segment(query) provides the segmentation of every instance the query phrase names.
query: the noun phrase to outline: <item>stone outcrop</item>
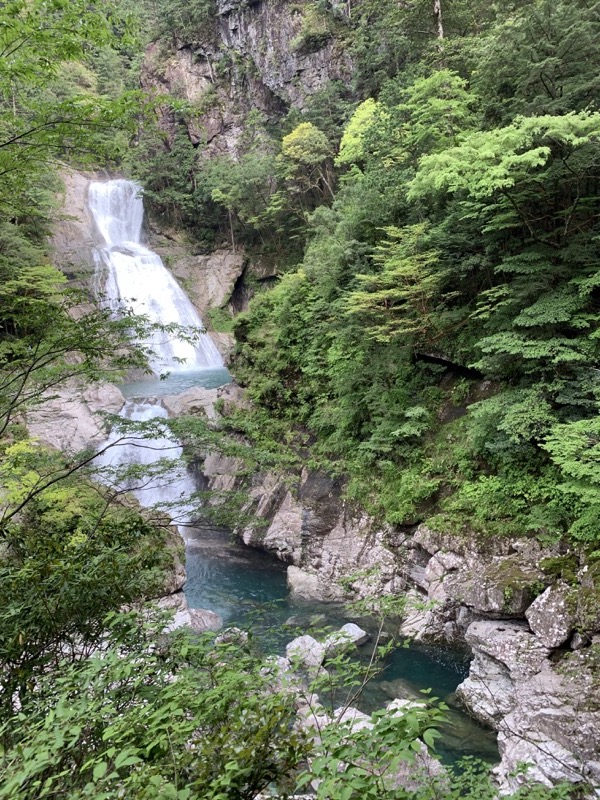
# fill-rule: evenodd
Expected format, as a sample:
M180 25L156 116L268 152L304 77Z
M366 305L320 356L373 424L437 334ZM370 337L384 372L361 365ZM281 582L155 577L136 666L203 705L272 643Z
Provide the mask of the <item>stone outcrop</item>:
M524 613L531 629L542 644L549 648L555 648L561 646L571 637L576 621L575 598L576 593L569 585L562 581L547 588L529 607Z
M49 446L68 452L75 452L102 444L107 439L107 428L104 421L104 414L118 414L124 403L124 399L119 389L112 384L102 383L81 387L73 385L59 387L56 391L47 392L47 399L38 406L28 412L26 416L26 424L30 436Z
M63 189L61 208L58 219L54 225L50 243L53 263L71 278L90 280L94 270L92 252L95 242L93 221L87 205L89 178L81 173L65 168L62 173Z
M209 420L214 421L218 419L220 414L217 410L217 406L226 413L234 406L242 409L246 402L241 388L233 383L213 389L208 389L201 387L192 387L178 394L163 396L160 401L171 417L176 417L186 415L197 415L204 416Z
M223 621L219 615L207 609L191 609L187 607L177 610L172 621L165 627L164 632L169 633L183 627L191 628L196 633L203 633L209 631L218 631L223 625Z
M223 307L229 300L238 280L244 271L247 261L243 251L234 252L231 248L223 247L208 254L191 254L188 245L175 243L160 236L152 236L152 245L163 259L184 289L203 319L210 309Z
M495 727L499 732L498 742L502 760L496 771L504 789L514 792L525 779L517 767L522 763L530 764L526 777L549 786L560 781L600 783L600 707L597 701L600 691L600 679L596 662L597 655L590 649L567 655L557 662L550 658L551 652L523 623L478 622L472 624L467 631L467 640L475 654L469 676L456 691L476 718Z
M243 148L245 120L250 110L260 111L268 121L283 117L290 107L303 111L309 98L333 80L347 80L351 73L351 62L341 43L323 29L316 35L310 29L311 4L305 0L292 4L282 0L260 0L251 4L240 0L216 0L217 19L214 28L196 39L171 43L169 52L165 54L166 42L155 42L147 48L142 80L144 88L157 93L167 93L186 100L200 112L188 121L188 133L193 144L202 144L207 157L225 153L236 157ZM172 124L166 116L163 122L167 131Z

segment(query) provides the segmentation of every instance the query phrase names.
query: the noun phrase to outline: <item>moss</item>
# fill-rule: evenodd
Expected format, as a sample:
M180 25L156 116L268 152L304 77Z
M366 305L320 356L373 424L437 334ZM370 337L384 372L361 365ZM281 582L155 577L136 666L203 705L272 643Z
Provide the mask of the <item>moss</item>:
M600 630L600 561L593 564L589 565L582 577L577 600L577 627L579 631L593 633Z
M225 308L213 308L204 313L205 320L211 330L224 333L233 333L234 319Z
M574 553L561 556L551 557L544 558L540 560L539 565L544 574L554 578L560 578L568 583L573 583L577 582L578 561Z

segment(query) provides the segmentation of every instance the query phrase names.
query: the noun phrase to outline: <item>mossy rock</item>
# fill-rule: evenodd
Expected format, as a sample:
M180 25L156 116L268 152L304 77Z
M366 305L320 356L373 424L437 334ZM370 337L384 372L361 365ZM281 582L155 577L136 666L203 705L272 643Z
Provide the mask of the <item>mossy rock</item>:
M539 565L542 571L550 577L561 579L568 583L572 584L577 582L577 574L579 566L577 557L573 554L549 557L541 559Z
M577 598L576 625L577 629L584 633L591 634L600 631L600 562L595 562L587 567L581 578L581 582Z

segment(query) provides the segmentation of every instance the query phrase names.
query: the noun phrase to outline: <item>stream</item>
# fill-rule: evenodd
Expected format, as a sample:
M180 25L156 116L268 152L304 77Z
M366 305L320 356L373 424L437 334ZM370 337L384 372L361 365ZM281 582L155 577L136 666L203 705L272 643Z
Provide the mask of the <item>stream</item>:
M156 377L128 383L120 387L126 400L120 416L135 421L166 419L167 414L159 399L165 394L176 394L195 385L213 389L232 380L209 336L202 332L202 322L192 304L158 256L142 244L143 205L138 186L126 180L92 181L88 201L99 243L95 255L98 298L116 313L125 306L157 323L184 325L200 333L194 342L178 339L175 335L153 334L151 344L156 355L151 364ZM288 594L285 566L271 555L245 547L226 531L209 528L191 528L186 500L196 487L184 466L170 468L167 475L130 487L142 505L169 504L169 512L185 538L187 579L185 592L190 608L208 608L219 614L227 625L249 626L266 653L283 652L286 643L301 633L326 626L338 627L351 619L343 606L303 600ZM361 708L369 712L382 707L394 697L418 697L421 690L431 688L433 696L452 702L452 693L468 673L468 659L466 653L439 646L412 645L399 648L389 656L381 674L368 686L361 700ZM437 750L445 761L452 762L466 754L490 761L499 760L494 735L452 706ZM155 439L125 438L98 459L99 466L118 469L133 464L152 465L162 457L177 459L181 454L181 444L163 432ZM373 620L355 620L368 630L373 628ZM358 651L361 659L369 658L368 645ZM113 434L106 444L114 444L118 434ZM158 377L168 370L166 379Z

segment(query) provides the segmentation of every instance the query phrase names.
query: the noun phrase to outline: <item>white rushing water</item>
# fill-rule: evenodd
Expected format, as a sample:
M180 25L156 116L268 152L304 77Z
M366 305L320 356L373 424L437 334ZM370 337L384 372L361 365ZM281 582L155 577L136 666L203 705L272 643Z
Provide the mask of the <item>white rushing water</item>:
M91 181L88 203L99 235L103 243L95 252L97 269L96 282L106 303L117 313L123 307L129 308L136 314L145 315L151 323L168 324L175 323L196 332L202 329L202 321L185 293L165 266L159 256L141 244L143 216L143 203L138 185L128 180ZM179 526L180 532L185 533L182 524L190 522L192 511L189 499L196 487L183 462L181 444L171 436L166 426L160 426L154 435L135 433L128 435L113 430L96 461L103 481L132 492L143 506L162 508ZM221 357L209 336L201 334L195 344L161 332L156 332L148 343L156 354L149 364L157 374L166 371L178 375L187 374L193 379L201 370L214 371L224 367ZM168 418L166 410L156 402L132 399L126 402L120 414L122 418L141 423ZM181 462L165 469L158 463L165 460Z
M181 458L182 448L179 442L162 426L157 436L147 437L140 433L129 436L114 430L96 460L96 464L104 469L104 482L118 485L120 489L129 489L144 507L160 507L181 527L190 520L192 510L189 498L197 489ZM138 422L167 419L167 412L162 406L149 402L131 400L126 402L119 416ZM124 479L121 471L132 466L145 468L142 475L131 475L128 479ZM166 469L157 469L163 459L180 461L178 465L171 465ZM153 469L157 472L154 476Z
M157 254L141 244L143 213L143 204L139 186L131 181L118 179L90 182L88 204L103 243L96 251L97 278L96 282L110 307L118 313L119 308L128 307L136 314L145 315L151 323L168 324L175 323L196 332L202 329L202 321L189 299ZM164 371L179 372L223 367L222 358L208 334L200 334L197 343L192 343L162 332L155 332L148 343L156 355L151 360L151 367L157 374Z

